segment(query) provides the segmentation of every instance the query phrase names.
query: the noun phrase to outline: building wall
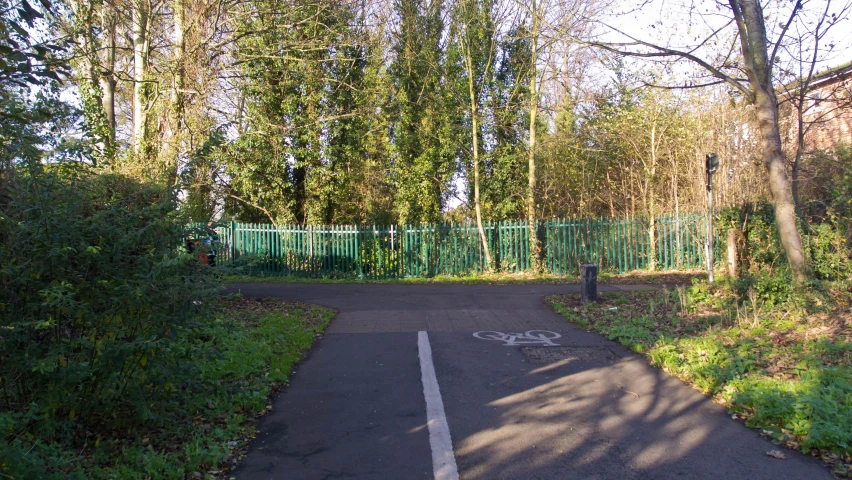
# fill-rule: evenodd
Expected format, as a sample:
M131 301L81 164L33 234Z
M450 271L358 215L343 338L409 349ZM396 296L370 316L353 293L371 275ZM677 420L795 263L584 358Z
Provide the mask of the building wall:
M833 150L840 143L852 144L852 75L846 74L830 79L821 81L808 95L804 117L805 127L806 132L804 153L808 154L820 150ZM797 128L796 111L791 101L783 102L779 110L782 136L786 152L794 153L797 139Z

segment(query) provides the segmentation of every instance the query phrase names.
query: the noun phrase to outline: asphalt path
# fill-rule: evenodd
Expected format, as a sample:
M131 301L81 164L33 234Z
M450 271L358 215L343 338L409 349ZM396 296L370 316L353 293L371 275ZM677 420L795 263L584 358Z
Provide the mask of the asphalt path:
M787 459L770 458L765 452L780 449L726 414L726 409L603 337L575 328L545 305L544 295L579 291L575 285L404 285L382 284L253 284L234 284L228 290L248 296L272 297L333 307L339 313L294 374L289 387L275 400L272 411L261 420L258 436L240 467L232 475L238 479L484 479L653 479L680 478L815 479L832 477L819 461L784 448ZM631 290L643 287L601 285L598 290ZM442 424L449 432L442 443ZM434 374L435 388L427 379Z

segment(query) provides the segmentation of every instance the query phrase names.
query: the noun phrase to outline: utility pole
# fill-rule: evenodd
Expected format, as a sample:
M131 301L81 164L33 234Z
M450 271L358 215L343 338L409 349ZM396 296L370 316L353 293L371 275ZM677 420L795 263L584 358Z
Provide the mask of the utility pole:
M712 184L712 174L717 171L719 164L719 160L716 153L707 153L705 161L705 167L707 178L708 212L707 217L707 230L706 253L708 273L708 283L712 284L714 281L714 274L713 270L714 264L714 249L715 243L713 235L713 207Z

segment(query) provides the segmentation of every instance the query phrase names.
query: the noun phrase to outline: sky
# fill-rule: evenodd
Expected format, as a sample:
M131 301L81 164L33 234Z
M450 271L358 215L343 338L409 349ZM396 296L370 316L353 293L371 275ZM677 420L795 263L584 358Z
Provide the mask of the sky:
M739 49L728 3L710 0L645 0L615 0L599 18L595 35L598 40L609 42L632 42L631 38L663 46L690 51L709 37L714 39L696 50L695 54L710 61L721 48L732 46L737 49L734 56L738 56ZM846 38L851 26L849 12L852 0L803 0L800 14L787 30L785 45L778 49L778 83L785 83L808 71L793 57L802 54L795 48L801 44L790 41L797 38L805 38L805 48L812 45L813 37L811 33L821 17L831 18L821 27L828 32L820 39L821 51L815 69L815 73L852 61L852 41ZM794 2L787 0L771 0L762 2L767 16L767 33L770 41L776 40L787 22ZM669 85L680 85L696 77L706 76L706 71L686 59L665 68L670 77ZM600 64L589 76L595 82L607 82L613 75ZM636 59L627 61L629 68L648 69L652 65L645 60ZM464 177L453 180L459 197L466 198ZM446 209L453 209L462 204L461 198L451 198Z
M700 0L689 1L655 0L641 1L619 1L618 6L603 17L600 33L607 41L630 41L628 36L660 45L688 51L710 36L713 31L722 28L715 40L696 50L698 56L710 60L718 50L735 39L736 27L731 22L731 14L727 2ZM852 60L852 42L847 37L851 26L849 16L851 0L803 0L801 12L787 30L784 45L779 49L776 69L779 75L800 63L793 60L793 56L801 55L794 40L800 38L805 40L804 47L811 47L813 43L812 31L827 10L829 20L832 13L836 15L832 20L824 22L821 28L825 35L820 40L820 55L815 67L818 72ZM790 0L763 0L764 12L767 18L766 27L770 42L774 42L780 34L789 17L794 2ZM701 69L685 59L673 73L685 75ZM779 78L783 83L790 80Z

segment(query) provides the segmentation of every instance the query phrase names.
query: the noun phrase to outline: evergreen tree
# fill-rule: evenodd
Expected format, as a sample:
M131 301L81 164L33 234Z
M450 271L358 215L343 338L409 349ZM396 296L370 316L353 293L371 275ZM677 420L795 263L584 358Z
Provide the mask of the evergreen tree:
M456 150L454 143L442 141L454 130L448 123L446 102L451 101L444 90L445 52L441 41L444 28L442 17L442 3L437 0L426 2L419 0L396 0L395 7L400 23L394 41L395 58L391 67L394 88L393 109L397 121L393 128L394 161L393 172L398 189L395 204L400 223L436 222L440 220L450 181L455 171Z
M365 59L363 46L350 43L353 13L348 6L334 2L305 5L290 10L281 0L259 0L254 3L255 13L249 16L242 27L246 34L237 51L242 72L241 90L246 99L246 126L233 147L228 170L231 192L238 218L257 221L262 214L277 221L320 224L351 220L351 216L337 214L351 194L349 174L364 152L360 141L367 124L358 116L360 86L363 82Z
M523 216L525 186L522 181L527 176L526 151L525 141L528 128L527 98L529 94L527 75L530 47L524 26L518 26L501 42L494 75L490 87L489 109L492 121L486 133L490 141L485 142L488 151L484 161L483 204L486 218L493 220L502 220Z

